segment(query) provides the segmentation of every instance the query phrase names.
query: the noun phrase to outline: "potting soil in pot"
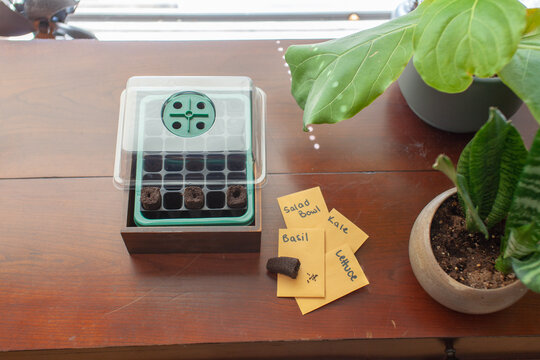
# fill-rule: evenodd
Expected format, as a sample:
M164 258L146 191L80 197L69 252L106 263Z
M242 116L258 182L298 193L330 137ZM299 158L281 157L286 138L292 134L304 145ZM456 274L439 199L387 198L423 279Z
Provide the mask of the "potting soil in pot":
M482 289L492 289L511 284L516 279L514 274L504 274L496 270L494 266L496 260L500 253L500 241L504 233L504 224L499 224L490 230L490 235L487 240L482 233L470 233L465 226L465 219L456 194L443 202L435 214L431 227L431 242L433 252L440 266L446 273L459 282L472 287Z

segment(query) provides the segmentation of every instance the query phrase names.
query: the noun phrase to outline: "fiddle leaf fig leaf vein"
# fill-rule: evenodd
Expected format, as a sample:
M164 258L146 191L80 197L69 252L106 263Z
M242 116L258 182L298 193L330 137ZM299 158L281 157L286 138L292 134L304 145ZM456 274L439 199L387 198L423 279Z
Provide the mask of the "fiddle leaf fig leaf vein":
M342 38L318 44L290 46L284 56L290 68L292 77L291 91L297 102L304 110L304 129L308 124L335 123L347 119L353 116L385 91L387 87L397 79L412 56L412 40L415 26L423 11L433 0L424 2L413 12L377 27Z
M511 60L499 73L501 80L517 94L528 106L535 119L540 123L540 88L537 77L540 72L540 9L528 9L527 16L527 26L526 33L523 37L514 56Z
M515 53L522 34L526 26L526 8L516 0L435 0L425 11L416 29L414 36L414 65L426 83L438 90L450 93L462 92L468 88L472 81L472 76L489 77L501 70L510 60Z

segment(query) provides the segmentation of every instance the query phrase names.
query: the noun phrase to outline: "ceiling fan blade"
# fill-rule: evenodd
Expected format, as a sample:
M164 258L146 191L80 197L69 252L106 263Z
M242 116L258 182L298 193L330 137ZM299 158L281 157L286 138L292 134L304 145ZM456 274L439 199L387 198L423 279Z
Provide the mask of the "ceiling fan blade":
M34 30L32 23L25 18L25 17L11 9L11 8L4 0L0 0L0 36L18 36L33 32Z

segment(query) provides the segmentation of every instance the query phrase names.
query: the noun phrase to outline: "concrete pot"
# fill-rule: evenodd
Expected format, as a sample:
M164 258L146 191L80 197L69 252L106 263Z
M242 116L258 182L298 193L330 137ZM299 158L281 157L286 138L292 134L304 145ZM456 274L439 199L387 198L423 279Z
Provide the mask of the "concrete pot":
M486 122L489 116L489 108L494 105L509 119L519 108L523 102L498 78L474 78L473 82L469 88L462 93L452 94L444 93L436 90L425 83L416 70L411 60L398 80L399 87L407 103L413 112L425 122L432 126L449 132L462 133L475 132Z
M527 292L527 288L518 280L510 285L496 289L476 289L460 283L445 273L438 263L431 249L430 233L431 223L434 215L444 200L456 193L457 189L453 188L437 196L424 208L417 218L412 228L409 245L409 257L413 271L420 284L429 295L441 304L455 311L470 314L483 314L492 313L508 307L518 301Z

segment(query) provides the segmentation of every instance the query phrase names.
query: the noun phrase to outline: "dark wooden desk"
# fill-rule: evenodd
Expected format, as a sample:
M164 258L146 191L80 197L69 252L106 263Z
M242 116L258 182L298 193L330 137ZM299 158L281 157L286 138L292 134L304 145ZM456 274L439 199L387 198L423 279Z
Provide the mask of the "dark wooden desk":
M411 271L407 251L409 232L417 214L432 197L451 186L444 176L430 169L437 154L443 151L455 159L470 136L447 134L425 125L412 114L395 85L354 119L332 126L318 126L309 134L301 132L301 113L289 92L289 79L282 55L289 42L266 41L158 43L102 43L90 41L40 41L19 43L0 42L0 286L0 358L109 358L150 359L272 357L346 357L443 358L445 340L452 339L460 359L479 357L540 357L540 296L530 293L513 307L492 315L470 316L456 313L437 304L421 289ZM216 254L128 255L120 236L123 193L112 186L112 174L120 93L130 75L246 75L268 94L268 181L263 191L263 236L260 254ZM356 255L372 284L306 316L302 316L294 300L276 298L276 282L265 270L266 259L277 254L277 230L284 226L275 197L320 185L330 208L336 207L371 236ZM513 119L529 144L537 126L525 107Z

